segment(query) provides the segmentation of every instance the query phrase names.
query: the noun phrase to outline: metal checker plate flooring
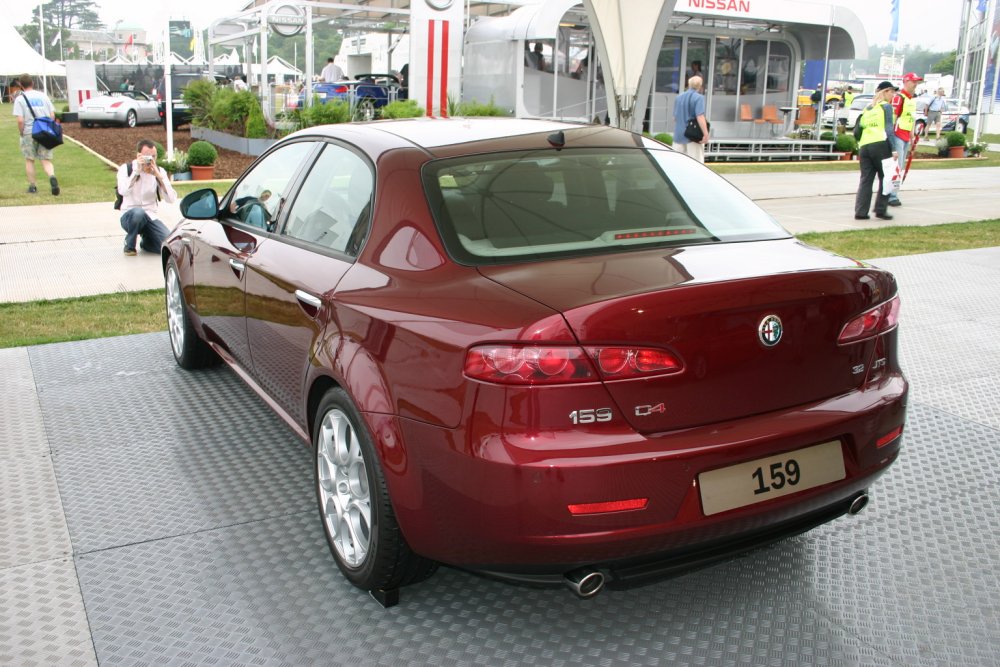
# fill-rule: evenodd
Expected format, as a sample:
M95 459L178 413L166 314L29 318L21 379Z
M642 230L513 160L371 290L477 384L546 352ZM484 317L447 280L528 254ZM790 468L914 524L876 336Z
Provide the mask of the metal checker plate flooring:
M421 585L402 590L401 605L385 610L340 577L325 544L313 505L308 454L296 438L231 372L222 368L191 374L175 368L164 333L0 351L0 389L5 397L0 436L0 665L301 665L322 664L535 665L1000 665L1000 299L1000 248L876 261L897 274L902 294L902 360L913 385L903 455L873 489L870 509L721 565L639 589L604 592L594 600L578 601L566 590L539 590L502 584L445 568Z

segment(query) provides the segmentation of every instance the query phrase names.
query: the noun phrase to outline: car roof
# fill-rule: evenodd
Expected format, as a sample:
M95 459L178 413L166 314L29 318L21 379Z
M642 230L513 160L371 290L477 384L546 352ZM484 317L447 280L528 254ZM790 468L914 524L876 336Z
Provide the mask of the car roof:
M550 148L549 135L562 131L568 144L579 146L634 147L644 145L640 135L607 126L537 119L495 118L417 118L322 126L305 129L291 136L318 135L341 139L353 143L363 143L366 137L384 146L390 138L389 147L418 147L436 156L447 156L503 150Z

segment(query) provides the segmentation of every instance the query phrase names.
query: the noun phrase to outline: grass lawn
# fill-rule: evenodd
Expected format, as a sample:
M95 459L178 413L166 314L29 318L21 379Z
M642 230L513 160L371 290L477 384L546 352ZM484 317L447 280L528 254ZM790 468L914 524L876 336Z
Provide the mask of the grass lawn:
M29 195L26 191L28 184L24 169L25 162L20 152L16 117L12 115L12 104L1 104L0 109L0 158L7 167L0 171L0 206L13 206L47 204L61 204L106 201L112 201L115 181L115 172L96 157L70 141L53 150L53 163L61 191L58 197L51 196L47 177L42 169L40 161L35 162L38 193Z

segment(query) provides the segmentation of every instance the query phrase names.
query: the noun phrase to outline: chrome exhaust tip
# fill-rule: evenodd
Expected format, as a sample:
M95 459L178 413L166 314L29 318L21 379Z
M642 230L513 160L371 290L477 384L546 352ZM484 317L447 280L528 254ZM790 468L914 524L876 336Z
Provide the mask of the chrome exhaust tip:
M599 570L591 568L582 568L566 573L563 578L565 585L576 595L582 599L588 599L593 597L600 593L606 583L604 574Z
M856 515L862 511L868 504L870 499L868 493L862 493L853 500L850 505L848 511L852 515Z

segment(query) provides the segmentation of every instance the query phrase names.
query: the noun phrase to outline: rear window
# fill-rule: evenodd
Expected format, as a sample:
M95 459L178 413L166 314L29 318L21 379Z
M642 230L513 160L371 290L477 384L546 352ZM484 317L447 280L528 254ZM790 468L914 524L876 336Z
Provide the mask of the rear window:
M424 184L439 231L450 254L459 263L475 265L672 246L776 239L790 236L783 228L728 182L684 156L665 150L634 149L572 149L494 154L434 161L424 167Z

